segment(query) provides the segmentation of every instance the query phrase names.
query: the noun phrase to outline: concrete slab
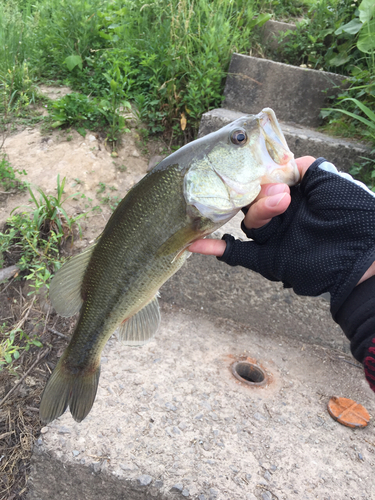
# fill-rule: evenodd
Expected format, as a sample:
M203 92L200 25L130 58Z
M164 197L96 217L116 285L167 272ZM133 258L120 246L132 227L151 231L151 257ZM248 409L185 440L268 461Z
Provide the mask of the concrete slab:
M288 31L296 31L296 25L291 23L282 22L273 20L270 20L265 23L261 29L261 39L262 47L271 51L275 51L287 41L288 37L286 36L281 43L278 41L278 37L282 34Z
M349 353L349 343L339 327L332 321L329 309L329 303L321 298L313 298L299 297L289 289L283 289L282 284L269 282L258 274L240 267L233 268L221 263L214 258L202 256L193 256L177 274L162 287L161 292L162 299L170 303L198 313L202 311L207 312L212 315L251 324L265 333L272 333L286 337L339 350L345 353Z
M346 428L331 419L325 409L331 395L351 397L364 405L372 415L375 411L375 399L362 374L362 370L346 362L348 358L333 351L292 340L252 326L250 310L247 324L185 311L167 304L163 307L161 330L155 339L142 348L128 348L112 338L104 351L98 395L92 411L81 424L75 423L68 412L41 431L33 458L28 500L99 500L184 499L210 500L329 499L373 500L374 429L372 424L363 430ZM269 381L264 387L249 387L235 379L229 369L235 360L258 361Z
M342 331L332 320L328 301L320 297L299 297L290 289L284 289L282 284L269 281L253 271L240 267L231 267L212 257L194 254L190 257L182 268L169 280L164 284L160 291L162 300L191 311L199 313L203 311L215 317L219 317L250 324L261 331L295 339L308 343L315 344L349 353L349 343ZM241 211L237 216L219 229L212 236L220 239L224 233L228 233L239 239L248 240L239 227L244 216Z
M363 157L371 158L375 159L375 156L367 146L344 139L328 136L310 128L282 122L279 122L286 138L288 144L295 157L310 155L316 157L322 156L336 165L339 170L348 172L355 162L361 163ZM199 130L199 138L218 129L236 119L247 113L220 108L205 113L202 117ZM267 103L263 103L263 105L256 110L257 114Z
M255 114L265 107L271 107L281 121L291 122L306 126L315 127L320 125L321 121L319 117L320 109L327 105L327 96L337 95L345 77L331 73L293 66L265 59L258 58L235 53L232 57L225 86L223 107L245 113Z

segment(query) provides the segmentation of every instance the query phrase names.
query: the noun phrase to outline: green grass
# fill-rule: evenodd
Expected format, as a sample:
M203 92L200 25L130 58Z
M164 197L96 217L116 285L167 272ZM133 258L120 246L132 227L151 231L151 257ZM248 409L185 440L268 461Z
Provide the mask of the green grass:
M6 192L12 189L23 189L27 186L16 176L17 172L20 175L27 175L25 170L14 170L9 161L6 155L2 155L0 162L0 191Z
M370 42L375 21L367 22L359 34L351 34L346 27L351 20L361 18L357 8L362 1L332 0L195 0L152 0L146 3L141 0L0 0L0 124L9 123L15 115L25 120L31 103L37 99L36 81L44 80L64 82L82 94L64 98L49 107L52 123L60 127L74 127L85 136L85 129L105 129L108 141L115 147L122 133L127 130L124 116L129 110L131 101L140 123L146 123L148 133L166 133L176 146L194 139L202 113L221 105L225 79L232 52L249 53L254 38L255 28L272 15L274 19L303 19L283 49L282 54L274 54L284 62L348 74L356 78L355 88L363 83L369 90L349 90L346 96L372 107L374 96L369 83L374 74L374 53L361 53L365 34ZM352 101L345 101L344 108L347 113L361 114Z
M84 94L100 100L98 106L108 114L109 139L115 141L126 125L118 118L118 112L129 100L136 103L140 120L147 121L151 133L164 131L190 139L196 130L202 113L221 104L223 85L231 54L234 50L245 51L249 50L251 30L258 21L253 21L255 1L241 0L234 2L230 0L155 0L148 3L138 0L42 0L34 3L26 0L22 2L0 0L0 39L9 50L0 51L0 66L4 97L3 101L9 109L9 102L15 100L23 106L33 99L33 83L35 78L58 78ZM186 127L180 126L186 118Z
M33 77L34 70L30 68L30 61L35 50L37 38L34 29L36 25L36 21L31 12L31 2L21 2L22 9L17 1L12 0L6 1L2 0L0 3L0 112L2 116L0 123L5 121L9 114L17 112L21 107L25 107L36 101L36 89L34 75Z
M311 8L314 8L319 2L319 0L259 0L256 2L257 10L261 12L269 12L273 14L275 20L282 21L295 21L295 19L300 19L306 16ZM338 2L334 0L330 3L334 4Z
M266 11L277 17L302 16L314 0L236 0L152 0L146 3L142 0L19 0L0 0L0 83L2 90L2 100L0 104L6 116L16 114L37 99L35 80L46 79L63 81L86 96L86 108L94 108L81 120L80 116L66 113L62 107L51 110L57 125L84 128L90 124L99 127L105 122L109 141L115 143L127 126L120 111L131 101L135 104L139 120L146 123L150 133L166 132L183 142L193 139L203 112L221 105L224 83L232 51L247 53L251 46L251 37L255 26L267 20ZM77 124L77 118L87 124Z

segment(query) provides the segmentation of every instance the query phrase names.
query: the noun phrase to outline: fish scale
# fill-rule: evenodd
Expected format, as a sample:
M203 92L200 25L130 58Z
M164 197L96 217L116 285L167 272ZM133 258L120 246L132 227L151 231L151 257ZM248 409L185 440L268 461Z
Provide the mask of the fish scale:
M155 264L152 257L165 242L174 234L186 230L187 223L181 219L189 219L186 215L186 203L181 195L183 178L177 166L175 168L153 173L145 178L131 196L125 198L108 223L105 230L94 251L83 281L82 294L88 298L84 302L80 319L69 347L73 361L77 339L84 338L86 342L96 345L96 349L90 352L86 362L91 363L116 328L127 316L131 316L155 295L161 284L183 264L185 258L172 262L175 255L185 243L179 243L179 248L168 248L168 253ZM166 223L160 226L152 223L149 213L158 214L161 210ZM182 216L173 219L165 213L165 206L170 212ZM138 236L140 232L146 236L140 244ZM119 287L110 286L115 281L119 283ZM128 262L126 267L121 266L121 262ZM154 176L158 177L158 184L155 184Z

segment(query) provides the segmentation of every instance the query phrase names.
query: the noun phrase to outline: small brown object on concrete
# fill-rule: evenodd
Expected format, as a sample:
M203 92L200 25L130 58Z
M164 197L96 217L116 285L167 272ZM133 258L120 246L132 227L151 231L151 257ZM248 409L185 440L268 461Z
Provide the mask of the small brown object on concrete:
M350 399L344 398L332 397L328 403L328 411L332 418L337 421L343 425L354 428L362 428L367 426L370 420L370 416L366 409L361 405Z

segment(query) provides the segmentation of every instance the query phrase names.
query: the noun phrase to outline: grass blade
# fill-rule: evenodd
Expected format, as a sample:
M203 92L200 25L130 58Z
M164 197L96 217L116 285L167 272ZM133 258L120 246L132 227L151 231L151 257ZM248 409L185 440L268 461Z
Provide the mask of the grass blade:
M358 100L354 98L345 98L347 99L343 99L341 102L347 101L351 101L355 103L358 108L362 110L363 114L364 112L368 118L375 124L375 113L368 107Z
M375 132L375 123L373 123L365 118L348 111L340 109L330 108L323 108L323 110L328 111L336 111L347 115L348 116L361 122L365 125L374 130Z

